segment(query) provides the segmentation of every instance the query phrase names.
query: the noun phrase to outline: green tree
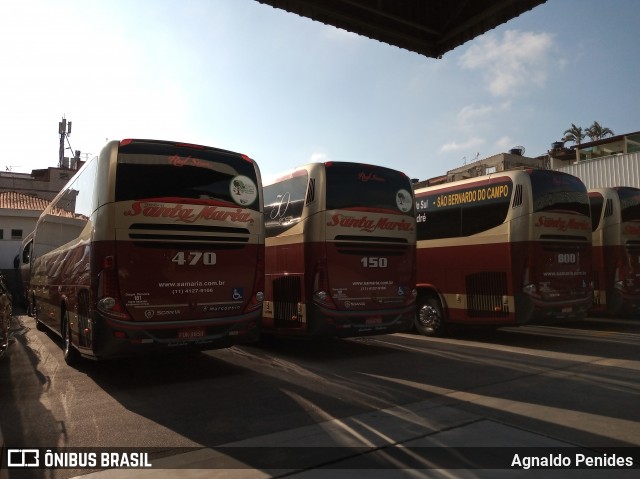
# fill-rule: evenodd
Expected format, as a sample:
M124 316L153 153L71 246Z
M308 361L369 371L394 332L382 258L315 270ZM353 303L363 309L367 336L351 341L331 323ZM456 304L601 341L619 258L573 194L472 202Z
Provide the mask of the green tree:
M570 128L564 131L564 135L562 139L565 142L569 141L573 142L578 145L582 142L586 135L582 128L583 127L579 127L572 123Z
M614 136L614 132L610 128L601 126L597 121L595 121L590 127L586 129L585 134L592 140L590 141L595 141L600 140L607 136Z

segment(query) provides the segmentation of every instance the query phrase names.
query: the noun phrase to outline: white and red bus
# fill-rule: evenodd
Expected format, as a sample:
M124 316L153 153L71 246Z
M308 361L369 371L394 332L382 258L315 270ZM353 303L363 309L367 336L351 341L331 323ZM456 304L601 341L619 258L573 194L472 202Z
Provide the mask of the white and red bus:
M415 249L416 227L411 182L405 174L388 168L358 163L340 162L325 162L300 166L264 187L266 247L266 272L262 332L277 335L305 337L332 336L341 337L396 332L411 329L415 315Z
M590 210L586 187L577 177L550 170L522 169L503 172L415 190L418 229L417 262L418 314L415 327L424 335L443 335L448 324L505 326L522 324L544 319L583 318L592 304L592 262Z
M97 157L85 164L55 198L39 218L35 231L30 261L31 269L30 292L38 328L49 328L64 339L64 359L70 363L81 357L101 359L169 349L211 349L258 340L264 281L264 229L259 168L254 161L243 155L215 148L167 141L129 139L109 142Z
M588 193L591 206L593 229L594 295L594 312L616 315L632 315L640 313L640 189L629 187L591 188Z

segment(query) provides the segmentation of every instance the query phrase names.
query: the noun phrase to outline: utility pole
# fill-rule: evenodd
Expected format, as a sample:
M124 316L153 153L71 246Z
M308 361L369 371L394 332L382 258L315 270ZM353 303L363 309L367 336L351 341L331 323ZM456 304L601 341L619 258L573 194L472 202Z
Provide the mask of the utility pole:
M71 133L72 122L70 121L67 123L66 119L63 117L61 122L59 122L60 148L59 146L59 162L58 167L63 169L64 165L64 154L65 148L64 143L67 138Z

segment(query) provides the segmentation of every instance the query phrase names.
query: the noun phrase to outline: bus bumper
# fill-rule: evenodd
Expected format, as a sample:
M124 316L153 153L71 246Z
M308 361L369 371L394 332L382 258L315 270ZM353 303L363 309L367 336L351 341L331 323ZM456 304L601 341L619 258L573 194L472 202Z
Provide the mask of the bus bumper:
M614 288L607 291L606 300L607 298L606 308L606 312L610 314L637 317L640 312L640 296L635 292L631 292Z
M416 313L415 302L400 309L388 310L350 311L340 311L322 307L314 304L308 319L307 336L316 336L350 337L386 334L409 331L413 328Z
M592 295L590 294L582 298L572 300L554 301L546 301L524 294L516 295L516 302L517 320L518 324L524 324L539 321L547 321L571 319L582 319L586 317L588 312L592 306Z
M144 355L159 352L182 351L200 351L225 348L238 344L246 344L258 341L260 336L259 324L261 308L248 314L232 317L168 323L164 322L144 322L124 321L100 317L94 321L93 340L88 347L78 347L81 356L93 359L106 359Z

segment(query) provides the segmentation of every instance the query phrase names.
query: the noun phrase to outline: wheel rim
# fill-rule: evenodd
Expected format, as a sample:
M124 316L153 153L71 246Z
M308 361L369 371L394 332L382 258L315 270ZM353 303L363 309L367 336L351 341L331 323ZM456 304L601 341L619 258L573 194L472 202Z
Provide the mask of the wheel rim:
M438 310L431 305L425 303L420 309L418 313L418 321L423 328L433 331L436 331L440 324L441 320Z

